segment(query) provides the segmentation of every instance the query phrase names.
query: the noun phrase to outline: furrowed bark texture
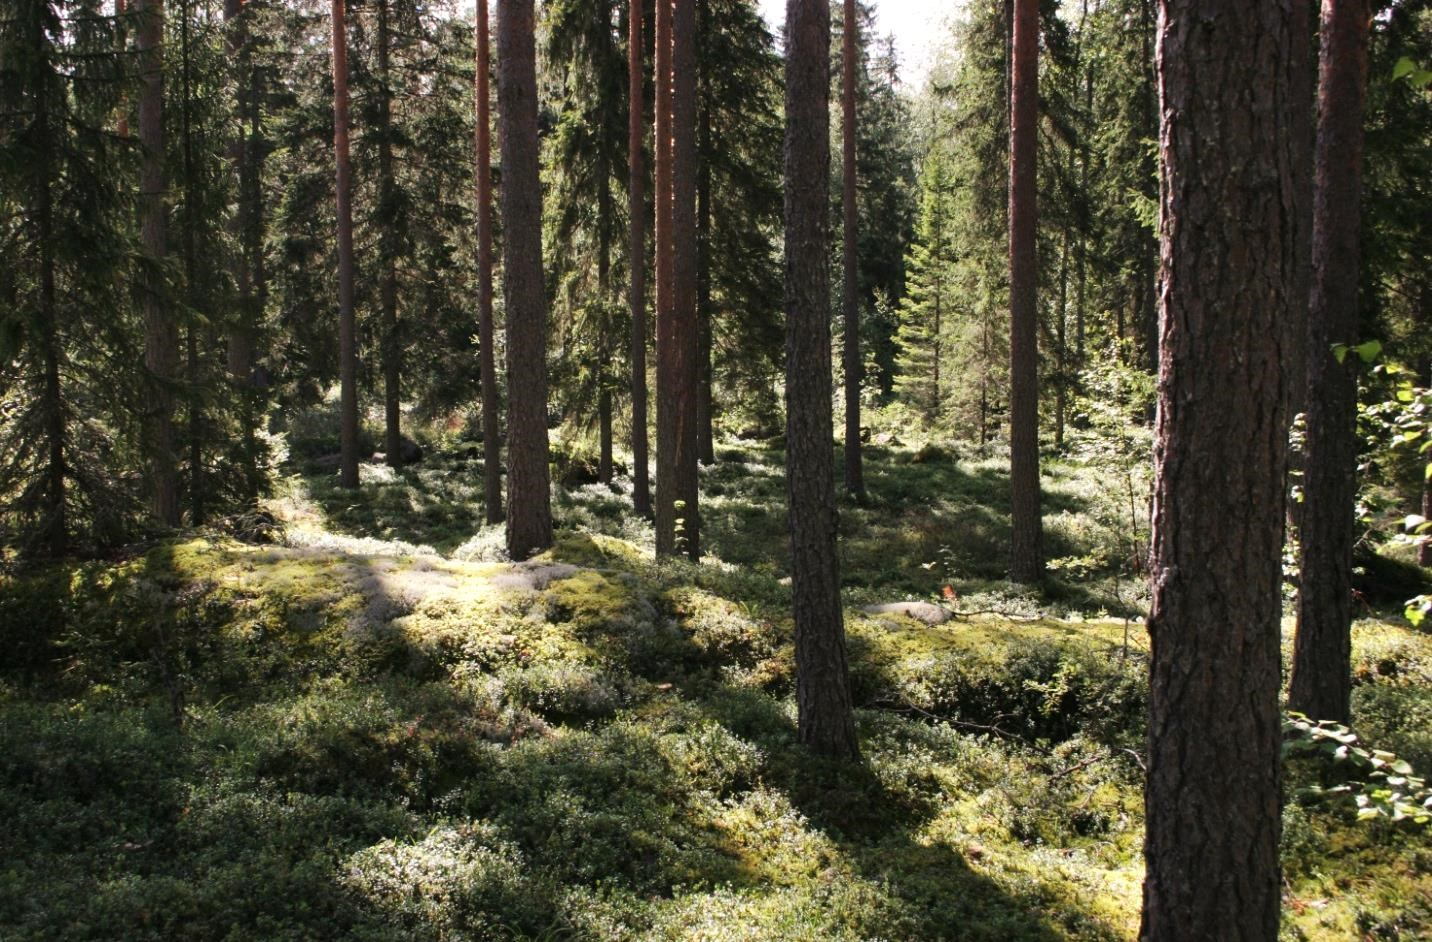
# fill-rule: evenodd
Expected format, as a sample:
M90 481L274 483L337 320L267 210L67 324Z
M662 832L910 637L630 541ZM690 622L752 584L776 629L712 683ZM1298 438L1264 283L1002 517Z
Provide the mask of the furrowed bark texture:
M843 221L843 271L842 294L844 321L844 346L843 353L845 408L844 477L846 491L858 500L863 499L865 491L861 447L861 411L860 394L863 375L863 364L859 339L858 272L857 129L856 104L857 6L855 0L844 0L842 49Z
M1011 511L1012 535L1010 577L1019 582L1038 582L1043 572L1038 440L1038 366L1036 287L1036 138L1038 115L1037 60L1039 33L1038 0L1015 0L1013 15L1010 127L1009 231L1011 391L1010 396L1011 448Z
M181 522L173 414L175 405L173 389L178 363L178 327L167 303L159 267L166 256L165 155L163 57L164 14L162 0L138 0L134 6L138 17L137 46L140 62L139 133L142 153L140 191L141 241L146 257L142 286L145 327L145 363L149 376L145 423L149 464L151 509L155 519L166 526L176 526Z
M629 187L631 284L630 289L631 334L630 345L631 367L633 481L633 508L638 513L649 516L652 512L649 477L646 355L647 343L646 292L646 227L644 139L644 79L642 61L644 45L643 18L643 0L631 0L629 22Z
M489 17L487 0L478 0L476 10L476 61L475 80L477 209L478 239L480 376L484 458L485 520L492 525L504 519L502 487L501 448L499 422L499 393L496 373L495 336L493 320L491 136L489 83L490 63Z
M497 26L502 178L501 195L504 232L504 292L507 322L507 371L509 390L507 547L512 558L521 560L552 545L547 417L546 338L546 305L542 273L541 218L533 0L503 0L498 7Z
M826 0L787 0L785 180L785 285L787 377L787 485L792 555L792 592L797 670L798 735L801 742L822 755L858 759L839 586L832 426L828 240L829 122L829 8Z
M356 489L359 485L357 375L357 344L354 305L354 268L351 193L351 164L349 138L350 117L345 12L344 0L332 0L332 60L334 91L334 134L336 169L336 202L338 237L340 346L340 487Z
M1280 600L1287 428L1289 332L1296 263L1296 205L1292 177L1290 17L1286 5L1235 0L1162 0L1158 54L1164 184L1161 211L1161 344L1152 563L1150 718L1142 940L1276 940L1279 922L1280 742L1279 684Z
M1371 15L1367 0L1323 0L1311 296L1307 324L1306 458L1301 536L1302 553L1297 629L1288 707L1314 718L1346 723L1350 720L1351 671L1352 569L1357 481L1357 354L1349 352L1340 364L1331 352L1334 344L1353 346L1358 343L1359 242L1364 100L1366 87L1368 33Z

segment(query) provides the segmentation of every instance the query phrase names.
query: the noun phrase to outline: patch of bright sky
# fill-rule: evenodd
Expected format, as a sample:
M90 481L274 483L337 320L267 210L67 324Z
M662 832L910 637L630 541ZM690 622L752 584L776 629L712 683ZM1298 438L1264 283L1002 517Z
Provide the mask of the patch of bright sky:
M963 8L963 0L872 0L876 18L875 30L877 35L893 35L901 66L901 79L907 86L918 88L922 86L933 64L938 45L950 34L945 24ZM785 0L759 0L761 12L777 36L785 18Z

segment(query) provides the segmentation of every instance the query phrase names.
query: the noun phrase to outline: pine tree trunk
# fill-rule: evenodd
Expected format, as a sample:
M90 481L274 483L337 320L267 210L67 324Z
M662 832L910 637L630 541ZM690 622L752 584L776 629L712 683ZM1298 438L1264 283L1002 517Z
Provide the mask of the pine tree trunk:
M1335 343L1353 347L1358 341L1359 242L1364 100L1367 80L1368 33L1371 14L1367 0L1323 0L1311 293L1307 324L1306 457L1301 535L1302 554L1297 627L1288 707L1313 718L1347 723L1350 718L1351 671L1352 569L1357 481L1357 354L1350 353L1339 363L1331 351Z
M547 416L546 337L546 304L543 281L541 223L542 200L539 172L533 0L502 0L497 13L498 71L498 98L502 162L501 195L504 235L504 293L507 321L507 373L509 387L507 549L513 559L522 560L552 544Z
M630 352L631 368L633 481L633 508L639 514L649 516L652 511L649 477L646 356L647 344L646 291L646 220L644 140L643 0L631 0L629 19L629 210L631 231L629 252L631 275L630 295L631 333Z
M843 225L843 268L842 297L844 321L843 357L845 406L844 479L846 491L859 503L865 499L861 442L861 390L863 371L860 340L858 288L857 120L856 107L856 70L858 17L856 0L844 0L842 45Z
M787 0L786 73L785 201L787 405L787 476L792 558L792 591L797 671L798 736L801 742L820 754L857 760L859 752L853 717L838 570L831 391L831 346L828 256L829 110L829 8L827 0Z
M401 326L398 315L396 188L394 177L392 143L389 0L377 0L378 130L378 185L381 281L379 290L383 339L382 348L384 383L385 427L384 445L387 465L396 466L404 463L401 428Z
M1064 446L1065 426L1065 416L1067 405L1067 361L1066 338L1067 327L1070 239L1070 229L1067 219L1063 228L1060 257L1058 312L1056 320L1056 379L1055 450L1061 454Z
M1158 46L1165 181L1161 211L1161 345L1152 554L1151 667L1143 920L1141 938L1150 942L1276 940L1279 926L1280 722L1278 695L1289 349L1296 257L1296 207L1290 185L1292 107L1289 15L1285 5L1234 0L1165 0Z
M613 446L611 380L609 369L610 352L607 328L607 304L611 299L610 258L611 250L609 228L612 218L611 169L602 157L598 162L599 187L598 208L598 293L603 314L597 340L598 423L599 451L598 480L610 486L613 475Z
M1291 173L1296 200L1298 253L1294 290L1298 316L1290 326L1295 338L1290 351L1289 376L1291 385L1290 402L1290 417L1305 411L1308 388L1307 316L1311 290L1313 225L1315 190L1314 174L1317 101L1317 82L1315 57L1320 53L1314 47L1317 25L1314 14L1316 0L1290 0L1291 55L1294 70L1292 90L1293 100L1299 104L1293 109L1292 142L1295 158ZM1297 525L1302 505L1289 502L1291 523ZM1290 459L1297 462L1299 456L1292 452Z
M675 244L673 233L673 64L673 0L656 0L654 11L655 19L655 202L654 219L656 284L657 462L655 540L657 556L673 556L680 550L677 544L678 490L678 427L675 397L676 379L674 268Z
M331 0L332 32L332 61L334 92L334 139L336 163L336 199L339 279L341 427L340 487L357 488L359 484L357 373L357 345L354 303L354 269L351 194L351 165L349 139L349 105L346 30L344 0Z
M192 109L194 105L191 50L190 9L186 1L180 7L181 65L181 145L184 195L182 225L182 250L187 305L192 310L197 310L201 303L196 284L198 259L196 254L197 222L195 217L197 173L196 156L194 152ZM202 381L198 324L190 323L186 330L186 409L188 424L190 516L192 525L199 526L205 522L207 508L203 467L204 423L200 392Z
M686 555L694 561L700 558L698 490L698 437L697 433L698 341L696 281L696 225L695 0L672 0L668 11L666 0L659 0L658 24L664 16L670 21L668 62L670 75L669 142L669 305L658 305L658 412L657 551ZM670 457L662 459L663 430Z
M1010 573L1014 581L1030 583L1041 580L1043 573L1038 437L1038 362L1036 292L1036 136L1038 115L1037 60L1039 29L1037 0L1015 0L1011 61L1009 232L1011 386L1010 405L1012 543Z
M490 51L488 0L476 0L475 132L479 298L479 323L481 419L483 432L485 520L491 525L504 520L502 489L501 447L499 421L499 393L496 373L495 334L493 319L491 130L489 85Z
M178 367L178 333L176 323L166 303L164 281L159 271L166 254L165 158L163 64L164 13L162 0L138 0L135 7L139 22L137 42L141 73L139 128L142 155L140 193L141 241L146 256L142 285L145 326L145 362L149 377L145 422L151 509L156 520L169 527L180 523L178 475L175 447L173 385Z
M36 234L40 259L40 330L43 371L42 411L46 453L44 519L40 540L42 551L55 559L64 556L68 550L68 528L66 494L66 422L61 381L62 346L60 342L54 256L54 235L52 127L49 105L49 81L52 67L40 9L30 13L32 69L30 83L34 95L35 139L41 144L36 154Z
M697 415L698 427L698 458L701 463L709 465L715 463L714 442L713 348L713 317L711 262L711 178L709 161L701 160L697 192L697 305L699 326ZM710 114L702 111L699 153L708 154L711 148Z

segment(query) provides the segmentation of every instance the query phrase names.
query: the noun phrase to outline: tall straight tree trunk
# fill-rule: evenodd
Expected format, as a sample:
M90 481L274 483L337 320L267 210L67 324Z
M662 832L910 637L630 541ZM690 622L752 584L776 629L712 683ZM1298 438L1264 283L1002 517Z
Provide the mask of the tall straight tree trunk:
M336 197L339 279L341 428L340 487L357 488L359 484L358 432L359 426L356 380L357 368L356 324L354 306L354 266L351 198L351 165L349 139L349 106L346 32L344 0L331 0L332 20L332 61L334 92L334 136L336 167Z
M41 8L37 7L30 11L32 69L29 82L34 94L35 136L41 145L36 156L36 235L40 259L40 337L43 368L42 409L46 451L44 521L40 538L42 550L51 557L63 557L68 549L68 527L66 497L66 421L61 382L62 345L60 339L54 256L54 235L52 127L49 100L52 67Z
M477 0L475 34L476 54L475 89L477 212L481 413L483 431L485 516L487 523L494 524L504 520L502 489L501 447L499 423L499 394L496 374L495 335L493 320L491 132L489 80L490 68L490 50L488 0Z
M164 13L162 0L138 0L135 7L138 18L137 44L141 73L139 128L142 155L140 189L141 242L146 256L142 285L145 326L145 362L149 377L145 420L151 509L155 519L165 526L178 526L180 519L178 476L175 448L173 387L178 363L178 330L166 300L161 269L166 253L165 160L163 62Z
M1288 707L1316 719L1348 723L1350 716L1351 672L1352 568L1357 480L1357 355L1348 353L1339 364L1332 351L1334 344L1357 345L1363 119L1371 11L1367 0L1322 0L1318 130L1315 161L1316 191L1314 212L1311 299L1307 323L1306 457L1301 535L1302 553L1297 625Z
M611 299L611 247L608 226L613 214L613 205L611 189L611 170L604 157L598 160L599 185L598 204L598 294L602 306L603 320L598 332L598 358L597 369L598 391L599 482L610 485L613 475L613 447L611 378L609 370L610 349L606 326L607 305Z
M1037 0L1015 0L1011 54L1009 228L1011 391L1010 395L1012 540L1010 574L1016 582L1037 582L1043 574L1038 437L1038 362L1036 292L1036 137L1038 114L1037 62L1039 27Z
M698 368L696 188L697 182L695 68L695 0L670 0L670 24L669 81L670 97L670 218L670 304L658 309L658 427L666 426L670 449L667 474L658 473L657 550L668 547L671 554L684 554L694 561L700 559L698 488L697 392ZM668 0L659 0L659 6L665 9Z
M552 545L547 417L546 310L542 269L541 219L542 201L539 172L533 0L501 0L497 18L498 66L498 98L501 144L501 196L504 232L504 292L507 322L507 372L509 388L507 548L511 558L521 560Z
M403 461L401 426L401 385L402 341L398 310L396 190L393 165L392 139L390 47L391 41L389 0L377 0L378 130L378 199L379 203L381 278L379 290L383 341L382 348L384 383L385 429L384 441L386 461L390 466L402 465Z
M864 501L865 495L861 442L861 388L863 377L863 363L859 338L857 160L856 71L858 17L856 0L844 0L842 45L843 225L843 271L842 294L844 321L843 357L845 406L844 478L846 491L857 501Z
M1062 453L1064 445L1065 427L1065 414L1067 406L1067 358L1066 339L1067 329L1070 240L1070 227L1066 218L1063 228L1060 255L1058 314L1056 321L1056 388L1055 443L1056 451Z
M192 121L193 93L190 20L191 13L186 0L180 6L181 71L181 144L184 196L182 222L182 250L187 305L192 311L201 304L196 288L197 262L196 252L197 222L194 215L197 183ZM203 468L204 420L199 392L202 380L199 346L198 325L191 322L186 327L186 388L185 404L188 423L190 516L192 525L198 526L204 524L206 512Z
M1228 0L1164 0L1158 47L1164 177L1161 211L1161 344L1152 553L1151 671L1142 939L1150 942L1272 940L1278 938L1280 891L1280 601L1287 435L1289 320L1295 317L1296 201L1290 185L1293 109L1290 16L1286 5Z
M644 140L643 0L630 0L628 49L629 55L629 173L630 257L631 279L629 300L631 317L630 357L631 361L633 483L633 507L637 513L649 516L652 511L649 477L646 354L647 349L645 227L646 220Z
M785 284L787 379L787 486L792 557L792 592L797 672L798 737L816 753L857 760L859 751L853 716L838 569L831 391L831 346L828 245L829 123L829 6L827 0L786 0L785 179Z
M257 225L259 188L250 185L250 175L254 173L252 149L248 140L251 110L257 106L244 0L225 0L223 14L226 31L226 52L234 68L237 93L237 126L225 152L235 184L236 207L228 222L232 241L228 266L237 290L233 315L228 331L226 357L230 382L237 392L245 466L242 501L249 506L258 500L261 480L257 442L258 415L252 383L257 314L250 229Z
M1297 235L1298 253L1294 290L1299 317L1288 326L1295 334L1290 356L1290 417L1305 411L1308 380L1307 320L1312 280L1314 207L1316 183L1314 177L1317 100L1317 67L1314 57L1320 57L1320 51L1313 45L1318 26L1315 15L1317 0L1290 0L1292 46L1290 52L1294 67L1292 91L1297 107L1293 110L1292 141L1295 157L1292 173L1294 192L1297 199ZM1303 505L1290 503L1291 523L1297 526ZM1290 460L1297 462L1299 455L1291 452Z
M714 463L713 327L714 312L712 301L711 256L711 228L712 224L711 179L709 161L702 160L700 165L697 192L697 305L699 326L697 411L698 417L698 458L703 465ZM703 111L701 118L699 153L710 153L711 129L709 112Z

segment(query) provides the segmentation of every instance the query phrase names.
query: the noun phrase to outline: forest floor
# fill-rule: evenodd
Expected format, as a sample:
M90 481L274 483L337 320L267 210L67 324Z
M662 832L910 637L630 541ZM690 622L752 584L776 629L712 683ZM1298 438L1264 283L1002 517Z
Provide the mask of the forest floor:
M870 449L868 506L842 505L842 577L864 765L847 769L815 760L796 745L781 453L774 446L731 442L702 474L704 563L654 562L649 524L629 513L626 491L582 482L581 462L558 461L557 547L526 565L501 560L501 528L482 526L480 450L450 441L407 469L365 464L359 493L337 490L329 470L296 460L268 508L283 525L259 543L245 526L200 530L111 559L0 574L0 857L0 938L65 939L1113 940L1135 936L1140 902L1146 649L1135 531L1144 480L1096 456L1048 463L1045 480L1047 545L1056 573L1039 593L1003 582L1007 465L1000 453L935 447ZM1411 823L1358 822L1349 808L1290 800L1285 815L1285 939L1412 939L1432 936L1432 841ZM1432 773L1432 637L1395 617L1409 567L1383 559L1371 566L1393 581L1354 629L1356 727L1366 741ZM936 626L862 607L905 599L938 600L963 614ZM1328 769L1297 765L1289 787L1321 781Z

